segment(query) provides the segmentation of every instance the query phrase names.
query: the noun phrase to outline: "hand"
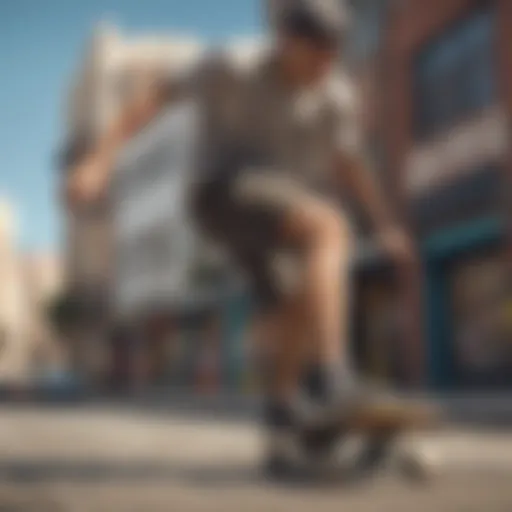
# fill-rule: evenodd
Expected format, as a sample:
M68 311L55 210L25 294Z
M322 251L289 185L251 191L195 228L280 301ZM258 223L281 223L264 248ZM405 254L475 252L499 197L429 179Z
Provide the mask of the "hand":
M108 170L103 168L104 164L94 159L90 159L86 158L82 163L72 170L66 184L66 189L65 193L68 206L73 208L79 205L89 204L99 199L104 194L107 184Z
M393 226L384 230L378 235L383 248L386 252L398 265L410 267L416 261L414 248L412 242L403 229Z

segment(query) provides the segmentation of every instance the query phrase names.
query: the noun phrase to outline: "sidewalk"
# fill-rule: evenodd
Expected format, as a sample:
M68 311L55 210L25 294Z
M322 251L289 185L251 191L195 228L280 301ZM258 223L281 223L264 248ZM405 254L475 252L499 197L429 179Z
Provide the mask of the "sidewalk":
M202 396L191 392L161 389L138 393L132 396L112 397L103 397L98 400L109 407L134 407L145 409L180 412L191 414L204 414L235 419L254 419L258 417L260 401L258 397L225 392L210 396ZM432 395L404 394L406 398L414 399L419 398L435 402L441 407L450 423L468 423L476 425L486 425L512 427L512 393L494 394L458 394Z
M201 395L192 391L163 387L136 392L111 395L98 392L67 390L23 390L24 392L8 392L0 393L0 404L12 406L28 404L63 407L79 407L98 406L110 409L136 409L140 411L178 413L190 415L223 417L235 420L254 420L258 418L260 399L256 396L224 391L210 395ZM512 392L510 393L486 393L474 394L470 393L452 394L425 394L403 393L406 399L424 399L438 404L444 413L448 423L503 427L512 427Z

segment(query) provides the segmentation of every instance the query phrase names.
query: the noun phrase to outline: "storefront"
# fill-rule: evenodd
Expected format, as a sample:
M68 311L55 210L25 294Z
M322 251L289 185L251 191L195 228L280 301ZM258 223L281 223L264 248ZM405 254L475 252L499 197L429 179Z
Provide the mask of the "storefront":
M372 258L368 261L362 262L354 278L353 310L351 316L350 350L357 366L364 374L385 383L401 384L406 378L406 372L404 367L407 363L403 322L403 310L396 272L388 265L383 265L379 258ZM261 383L257 368L258 341L266 341L259 339L257 319L252 317L253 307L249 293L244 292L231 296L225 305L225 334L223 346L223 379L225 386L231 390L252 393L261 390Z
M506 332L507 282L505 252L505 218L502 198L503 182L503 167L500 160L492 159L485 164L472 165L459 171L459 176L442 185L426 189L414 199L411 212L421 249L425 270L425 314L428 331L428 371L431 388L453 390L511 388L512 380L507 374L512 374L509 351L510 332Z
M480 254L466 256L452 264L448 274L449 298L452 314L453 348L455 376L459 385L466 387L512 387L512 332L507 332L505 312L507 307L507 294L503 251L497 248L483 250Z
M363 373L383 383L397 383L402 380L404 359L402 349L404 341L400 315L401 311L399 291L391 273L383 273L364 276L360 279L357 294L355 336L353 340L353 351L357 362Z
M375 247L367 252L361 253L355 275L351 335L352 351L356 364L363 374L385 385L399 386L406 385L408 378L409 351L406 326L407 310L404 306L404 290L400 284L400 270Z
M511 298L507 283L505 249L502 236L503 228L499 218L490 217L478 220L436 233L425 241L424 248L427 264L429 336L429 365L432 386L439 388L464 389L512 389L512 332L510 328L509 310Z

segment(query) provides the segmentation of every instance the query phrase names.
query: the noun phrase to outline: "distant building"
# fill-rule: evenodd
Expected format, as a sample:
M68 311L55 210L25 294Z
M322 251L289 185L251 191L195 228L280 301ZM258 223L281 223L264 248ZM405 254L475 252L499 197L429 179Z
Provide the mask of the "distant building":
M103 136L106 128L115 117L126 98L131 96L143 82L157 75L181 72L201 54L201 45L194 39L151 35L126 38L114 27L100 25L91 37L72 83L65 119L65 146L62 152L62 163L63 180L86 155L92 144ZM66 268L66 280L70 292L81 305L84 317L81 340L76 340L77 361L82 361L84 374L100 376L104 371L108 354L104 353L104 342L110 328L109 296L112 285L113 269L112 223L110 191L106 190L103 198L96 203L78 212L66 212L67 231L65 236Z
M134 93L140 83L154 74L172 74L177 68L181 70L200 53L201 47L197 41L167 37L149 36L130 39L124 38L115 28L99 26L88 45L85 56L74 79L67 110L66 135L68 142L64 152L64 171L70 171L86 154L90 144L101 137L105 129L116 115L125 99ZM110 258L108 196L102 203L94 206L89 211L81 212L73 218L68 217L68 279L76 287L96 288L100 291L108 281L110 273L109 262Z
M194 164L201 113L199 104L192 99L185 102L173 103L128 142L118 161L111 193L114 251L113 314L118 322L146 331L157 321L161 333L164 323L179 330L185 318L199 315L206 319L213 310L222 309L223 295L236 278L220 252L198 233L190 216L187 204L189 186L194 179ZM260 55L265 46L255 41L239 40L226 48L226 56L241 67L247 66ZM145 334L145 349L151 350L153 334Z
M68 363L67 347L64 341L59 338L59 334L54 330L49 313L49 309L53 301L61 294L63 287L63 281L62 262L59 256L51 252L39 252L20 257L23 268L23 279L25 302L26 334L33 348L32 369L35 374L56 369L63 369Z
M2 200L0 204L0 280L1 284L0 289L0 384L7 382L23 382L30 376L30 347L26 335L26 324L22 269L17 249L17 220L15 211L9 202Z
M17 221L15 211L7 201L1 201L0 206L0 287L0 384L24 384L29 382L39 370L48 369L53 364L65 365L65 356L60 350L59 341L49 325L48 308L50 301L60 290L61 282L61 267L59 258L51 253L27 255L22 254L17 247Z
M123 317L141 314L161 305L176 302L189 293L191 268L197 255L195 249L195 241L186 209L186 189L190 179L197 118L195 107L191 103L171 107L142 132L134 137L127 146L119 160L112 191L113 227L113 238L115 246L115 274L113 290L113 303L116 314Z

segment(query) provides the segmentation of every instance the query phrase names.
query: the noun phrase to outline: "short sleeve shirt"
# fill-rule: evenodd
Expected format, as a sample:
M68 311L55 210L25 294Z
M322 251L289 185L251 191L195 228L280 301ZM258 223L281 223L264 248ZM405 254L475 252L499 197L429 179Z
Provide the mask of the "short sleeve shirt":
M337 155L356 155L362 151L361 131L357 101L354 89L345 73L335 68L316 88L300 91L290 90L280 81L272 56L265 56L251 68L239 69L225 60L210 62L196 82L196 93L201 106L202 117L200 143L198 154L198 179L211 179L233 168L271 169L313 186L325 186L332 174Z

